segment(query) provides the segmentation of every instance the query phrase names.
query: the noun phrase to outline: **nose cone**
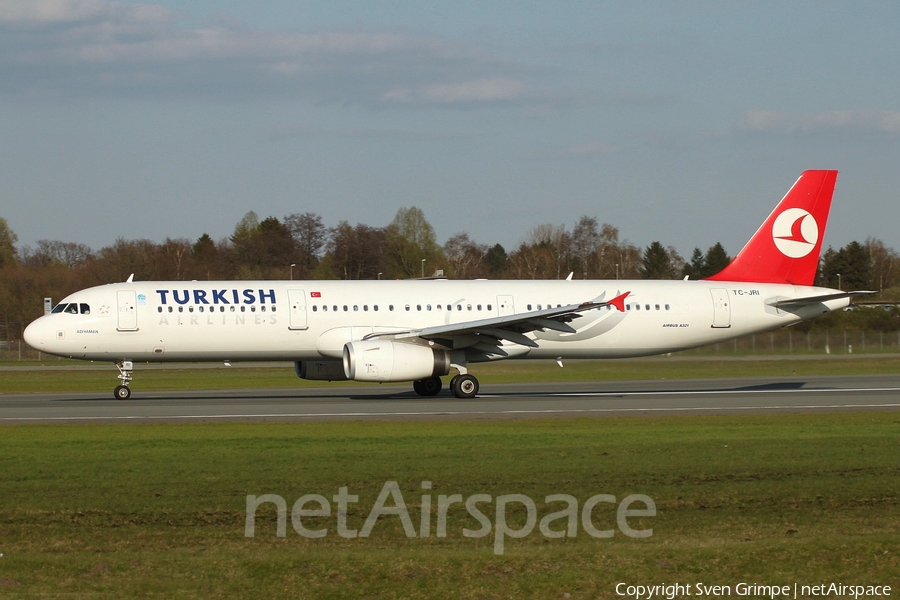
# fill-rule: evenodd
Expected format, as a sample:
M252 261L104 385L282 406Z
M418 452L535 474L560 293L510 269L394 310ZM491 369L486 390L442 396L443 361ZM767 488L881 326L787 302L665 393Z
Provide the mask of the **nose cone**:
M49 331L45 317L40 317L26 327L23 334L24 339L29 346L38 351L47 351L46 347L51 338L47 338Z

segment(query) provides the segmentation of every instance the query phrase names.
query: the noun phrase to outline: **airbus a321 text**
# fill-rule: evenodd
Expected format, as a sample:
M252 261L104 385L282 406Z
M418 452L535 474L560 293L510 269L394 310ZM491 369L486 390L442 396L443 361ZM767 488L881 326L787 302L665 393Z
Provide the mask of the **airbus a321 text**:
M852 292L813 287L837 170L806 170L735 259L720 273L700 281L592 280L511 281L430 279L393 281L132 281L95 287L73 293L27 327L24 334L29 345L43 353L85 360L115 362L120 372L115 397L127 400L135 362L192 361L293 361L299 378L375 382L412 381L415 391L424 396L437 395L443 387L441 377L456 372L448 384L455 398L471 398L479 392L479 381L466 370L470 363L512 359L620 358L667 353L785 327L849 305Z

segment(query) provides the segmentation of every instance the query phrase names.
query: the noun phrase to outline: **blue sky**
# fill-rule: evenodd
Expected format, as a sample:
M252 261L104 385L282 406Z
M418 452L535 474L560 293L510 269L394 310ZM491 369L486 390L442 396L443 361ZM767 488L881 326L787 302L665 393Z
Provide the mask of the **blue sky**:
M263 217L315 211L330 227L342 220L381 227L402 207L420 206L442 241L463 230L478 242L515 247L531 229L546 222L571 228L582 214L619 227L621 237L643 247L656 239L686 255L719 241L735 254L805 168L838 168L841 172L825 243L836 247L872 236L900 250L900 167L900 3L890 2L316 2L280 1L111 2L104 0L0 0L0 212L26 246L43 239L79 242L98 249L117 239L226 237L249 209Z

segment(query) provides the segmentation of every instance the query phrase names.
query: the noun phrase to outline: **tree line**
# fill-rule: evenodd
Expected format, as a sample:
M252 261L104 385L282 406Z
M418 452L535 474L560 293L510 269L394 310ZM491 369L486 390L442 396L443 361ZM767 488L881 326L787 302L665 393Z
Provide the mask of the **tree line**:
M698 279L714 274L726 266L731 259L719 242L704 251L696 247L687 261L674 248L655 241L643 249L621 238L618 228L584 215L570 229L563 225L542 224L529 231L515 248L477 243L465 233L456 233L441 246L421 208L401 208L387 226L379 227L342 221L332 228L325 225L320 215L310 212L290 214L281 219L271 216L262 220L251 210L239 221L230 237L218 240L205 233L195 240L167 238L163 243L119 238L111 245L96 251L83 244L41 239L34 247L17 245L17 235L0 216L0 328L0 339L19 339L23 326L41 314L44 296L58 300L77 289L124 280L133 273L140 280L317 279L403 279L441 274L455 279L563 279L571 273L577 279ZM817 284L848 290L889 290L900 285L900 265L896 252L871 237L863 243L853 242L837 250L829 248L823 253Z

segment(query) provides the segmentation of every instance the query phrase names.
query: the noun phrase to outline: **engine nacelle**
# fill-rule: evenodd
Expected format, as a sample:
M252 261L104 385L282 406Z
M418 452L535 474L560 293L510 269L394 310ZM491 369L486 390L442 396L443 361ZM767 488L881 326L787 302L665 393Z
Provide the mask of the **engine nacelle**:
M341 360L309 360L307 361L295 361L295 369L297 376L303 379L310 380L342 381L347 380Z
M343 349L343 363L344 373L348 379L369 382L393 382L417 380L449 374L450 370L450 357L447 351L426 346L387 340L365 340L346 343Z

